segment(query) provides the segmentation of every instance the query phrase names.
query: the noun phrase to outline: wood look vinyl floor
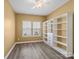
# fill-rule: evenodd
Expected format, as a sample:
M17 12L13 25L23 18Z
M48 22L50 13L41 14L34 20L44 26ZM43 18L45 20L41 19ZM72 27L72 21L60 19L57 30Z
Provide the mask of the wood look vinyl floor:
M14 49L9 56L8 59L74 59L72 58L66 58L51 48L44 43L29 43L27 44L20 44L16 45Z

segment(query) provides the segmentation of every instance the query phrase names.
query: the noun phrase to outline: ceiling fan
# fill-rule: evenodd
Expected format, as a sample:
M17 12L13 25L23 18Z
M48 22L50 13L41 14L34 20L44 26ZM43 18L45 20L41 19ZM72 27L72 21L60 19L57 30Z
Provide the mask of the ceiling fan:
M34 0L34 4L33 9L36 8L41 8L45 6L45 5L49 3L49 0Z

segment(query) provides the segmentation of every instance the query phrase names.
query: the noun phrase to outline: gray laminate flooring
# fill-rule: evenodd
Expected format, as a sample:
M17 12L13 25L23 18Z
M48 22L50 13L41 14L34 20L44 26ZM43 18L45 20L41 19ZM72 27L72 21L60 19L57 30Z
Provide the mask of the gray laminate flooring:
M14 49L9 56L8 59L74 59L72 58L66 58L51 48L44 43L29 43L27 44L20 44L16 45Z

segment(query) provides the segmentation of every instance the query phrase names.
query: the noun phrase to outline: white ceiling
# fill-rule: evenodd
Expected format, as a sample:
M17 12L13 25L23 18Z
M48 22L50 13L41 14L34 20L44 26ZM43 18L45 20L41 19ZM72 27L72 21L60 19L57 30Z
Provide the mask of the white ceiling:
M70 0L44 0L47 4L41 8L34 8L33 10L34 3L33 5L34 0L9 0L10 3L12 7L16 13L28 14L37 15L44 15L42 16L50 14L52 12L63 5L64 4Z

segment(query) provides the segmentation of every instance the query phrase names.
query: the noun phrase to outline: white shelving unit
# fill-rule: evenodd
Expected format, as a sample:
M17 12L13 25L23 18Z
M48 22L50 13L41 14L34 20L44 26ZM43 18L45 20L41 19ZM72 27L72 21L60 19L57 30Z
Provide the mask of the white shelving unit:
M44 39L44 42L56 50L62 54L67 57L73 56L73 48L72 44L73 46L72 42L73 44L72 39L72 22L73 18L72 20L73 16L72 15L74 14L70 13L66 13L64 14L63 14L57 17L53 18L50 20L45 21L43 24L44 25L43 28L43 30L44 28L43 33L46 33L46 35L46 37L44 36L45 34L43 34L43 38L45 38L46 38L46 40ZM47 38L49 35L47 35L47 33L52 33L53 33L53 37L52 35L53 39L48 38L50 39ZM50 45L51 42L47 43L49 40L53 42L51 43L54 45ZM47 32L44 31L45 29L46 31ZM45 28L45 26L46 26L46 27Z
M43 22L43 38L46 43L47 40L47 22Z
M50 23L53 21L47 21L43 23L43 38L45 43L51 46L53 46L53 30L52 26L53 28L53 23Z

